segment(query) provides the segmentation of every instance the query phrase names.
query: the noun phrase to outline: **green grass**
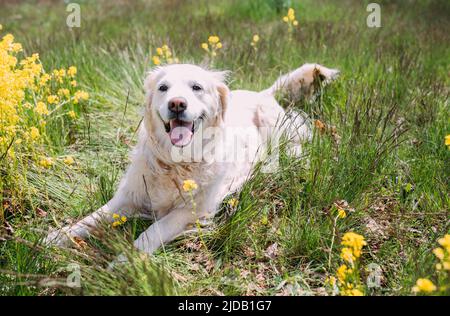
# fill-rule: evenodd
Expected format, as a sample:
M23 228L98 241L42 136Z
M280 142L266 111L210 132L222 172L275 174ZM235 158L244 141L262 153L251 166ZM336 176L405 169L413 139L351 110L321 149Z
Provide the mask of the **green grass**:
M447 1L381 1L382 27L373 29L366 27L366 1L291 1L300 23L289 42L286 25L280 20L287 10L276 11L275 0L241 1L104 1L80 1L82 10L81 28L71 30L65 26L66 14L63 2L44 3L33 1L2 6L0 23L22 43L27 53L38 52L46 69L76 65L79 73L78 83L91 94L90 106L84 108L71 134L61 137L59 124L50 132L52 141L45 149L54 156L72 154L78 162L74 168L58 165L50 170L31 168L22 173L30 193L12 197L4 192L0 238L0 293L14 295L222 294L229 295L259 294L318 295L326 293L324 281L340 265L339 240L346 231L354 231L365 236L368 243L361 260L363 266L376 262L382 269L382 287L368 290L371 295L409 295L417 277L427 277L437 283L434 267L437 261L432 253L438 239L450 231L449 218L450 151L444 144L445 135L450 134L449 83L449 47L450 7ZM212 34L219 35L224 46L214 64L215 68L232 70L230 88L262 89L270 86L280 73L289 71L306 62L316 62L341 70L342 75L312 103L303 102L293 105L334 128L340 139L331 133L315 133L313 141L307 145L308 159L294 160L281 152L281 170L275 174L255 173L253 178L236 197L240 200L237 209L230 217L230 206L225 203L213 229L202 233L206 248L202 244L197 233L181 238L159 250L148 259L130 251L130 241L150 223L134 220L116 230L106 229L102 238L91 238L85 246L69 250L49 249L40 245L40 240L50 228L72 222L93 211L111 197L128 162L127 155L136 137L143 101L142 80L150 67L151 51L167 42L181 61L199 63L206 62L200 45ZM49 281L63 281L71 273L65 269L69 263L79 264L81 271L81 288L72 289ZM333 234L332 205L344 199L354 211L336 223L334 247L330 249ZM111 273L106 270L108 262L125 249L134 263ZM256 54L250 46L252 35L258 33L262 39ZM276 243L277 250L269 259L267 249ZM39 217L39 209L48 213Z

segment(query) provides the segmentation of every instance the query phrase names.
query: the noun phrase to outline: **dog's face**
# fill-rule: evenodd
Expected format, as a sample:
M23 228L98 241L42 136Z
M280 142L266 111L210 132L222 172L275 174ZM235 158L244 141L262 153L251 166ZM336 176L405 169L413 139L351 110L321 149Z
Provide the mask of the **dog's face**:
M195 134L199 129L217 125L222 118L226 107L226 101L228 93L228 89L224 83L224 73L209 71L195 65L183 64L177 64L157 68L151 72L147 78L145 84L148 106L152 116L152 122L155 126L159 137L166 137L173 146L182 147L190 144Z

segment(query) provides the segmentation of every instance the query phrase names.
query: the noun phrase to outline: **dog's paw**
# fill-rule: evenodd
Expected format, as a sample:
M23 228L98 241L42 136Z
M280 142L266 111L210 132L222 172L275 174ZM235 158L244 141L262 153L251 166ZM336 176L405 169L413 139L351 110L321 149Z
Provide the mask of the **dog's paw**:
M44 244L48 246L67 247L68 247L73 244L70 234L70 230L66 227L65 228L59 229L50 233L44 238L43 243Z

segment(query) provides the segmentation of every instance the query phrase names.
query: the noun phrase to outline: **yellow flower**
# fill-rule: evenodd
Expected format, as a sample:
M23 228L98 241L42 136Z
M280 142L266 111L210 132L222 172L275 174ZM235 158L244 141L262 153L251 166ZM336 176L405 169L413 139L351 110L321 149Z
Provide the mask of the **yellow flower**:
M30 130L30 135L32 140L35 140L40 137L40 135L39 130L35 127L31 127Z
M66 156L68 157L64 158L63 162L67 165L72 165L74 164L74 160L72 156Z
M161 64L161 61L159 57L157 56L153 56L152 59L153 64L157 66Z
M59 100L58 96L54 95L51 95L47 97L47 101L49 104L53 104L58 102Z
M331 286L333 287L335 286L337 281L336 277L332 276L328 277L327 277L325 281L327 283Z
M355 257L353 254L353 253L352 249L345 247L343 248L342 248L340 257L345 261L351 263L353 263L356 258Z
M446 135L445 138L445 145L450 146L450 134L448 135Z
M51 80L51 76L48 74L44 74L40 77L40 81L39 82L41 86L45 85L47 82Z
M426 293L430 293L436 290L436 286L428 279L424 278L419 278L416 282L416 284L412 289L413 292L416 293L422 292Z
M349 289L351 290L344 291L344 294L348 296L364 296L363 292L361 290L357 289Z
M72 77L74 77L77 73L77 68L74 66L70 66L67 71L67 74Z
M260 39L259 35L255 34L252 39L253 41L253 42L257 43Z
M344 283L347 276L351 271L345 264L343 265L342 265L338 268L336 273L338 280L342 283Z
M162 56L163 54L163 52L162 48L158 47L157 49L156 47L156 51L157 55L158 55Z
M202 43L201 45L202 49L206 50L207 52L208 48L208 44L206 43Z
M294 9L290 8L288 10L287 16L290 17L294 16L295 14L295 13Z
M162 48L163 51L168 51L169 49L168 45L163 45Z
M450 234L446 234L444 237L439 239L438 242L440 245L444 247L447 251L448 252L450 252Z
M221 44L220 42L216 44L216 46L218 49L222 48L222 42Z
M211 44L217 44L220 40L218 36L209 36L208 41Z
M231 198L228 202L229 205L234 208L235 207L237 206L238 202L239 201L235 198Z
M338 217L341 218L345 218L347 215L345 211L346 210L340 209L338 209Z
M70 83L70 84L72 87L76 87L77 85L77 81L76 80L72 80Z
M120 217L120 215L115 213L113 215L113 219L119 219Z
M121 225L121 222L117 221L114 221L112 224L113 227L116 227Z
M62 96L66 96L66 97L70 95L70 91L68 89L64 88L63 89L59 89L58 92L58 94Z
M190 192L197 189L198 187L197 183L193 180L184 180L183 185L183 190L186 192Z
M363 236L352 232L348 232L346 233L345 233L342 239L341 245L346 246L351 248L354 256L358 259L360 257L363 246L367 245L366 241L365 241Z
M42 115L48 115L49 113L49 111L45 103L43 102L38 102L36 105L35 111L39 114Z
M48 157L46 157L42 158L39 162L39 165L45 168L48 168L52 166L53 165L53 161L52 158Z
M283 21L286 22L290 21L289 20L289 19L286 15L284 18L283 16Z
M293 23L294 26L297 26L298 25L298 21L296 20L294 20Z
M75 119L76 117L76 113L72 110L67 113L68 114L70 118Z
M77 104L78 104L80 100L88 100L89 96L90 95L86 92L81 90L77 91L76 91L74 95L74 103Z
M125 216L121 216L121 220L124 224L127 220L127 217Z
M442 248L438 247L434 249L433 252L438 259L443 260L445 255L444 250Z

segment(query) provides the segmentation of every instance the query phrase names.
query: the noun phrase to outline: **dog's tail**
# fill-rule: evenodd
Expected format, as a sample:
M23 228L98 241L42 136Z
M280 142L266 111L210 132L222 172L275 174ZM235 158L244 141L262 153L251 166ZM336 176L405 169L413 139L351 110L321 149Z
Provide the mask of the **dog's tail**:
M314 95L318 88L324 84L328 84L339 76L339 70L335 69L331 69L318 64L305 64L290 73L280 76L271 87L261 92L268 95L275 96L278 92L287 93L294 101L300 98L304 97L308 98Z

